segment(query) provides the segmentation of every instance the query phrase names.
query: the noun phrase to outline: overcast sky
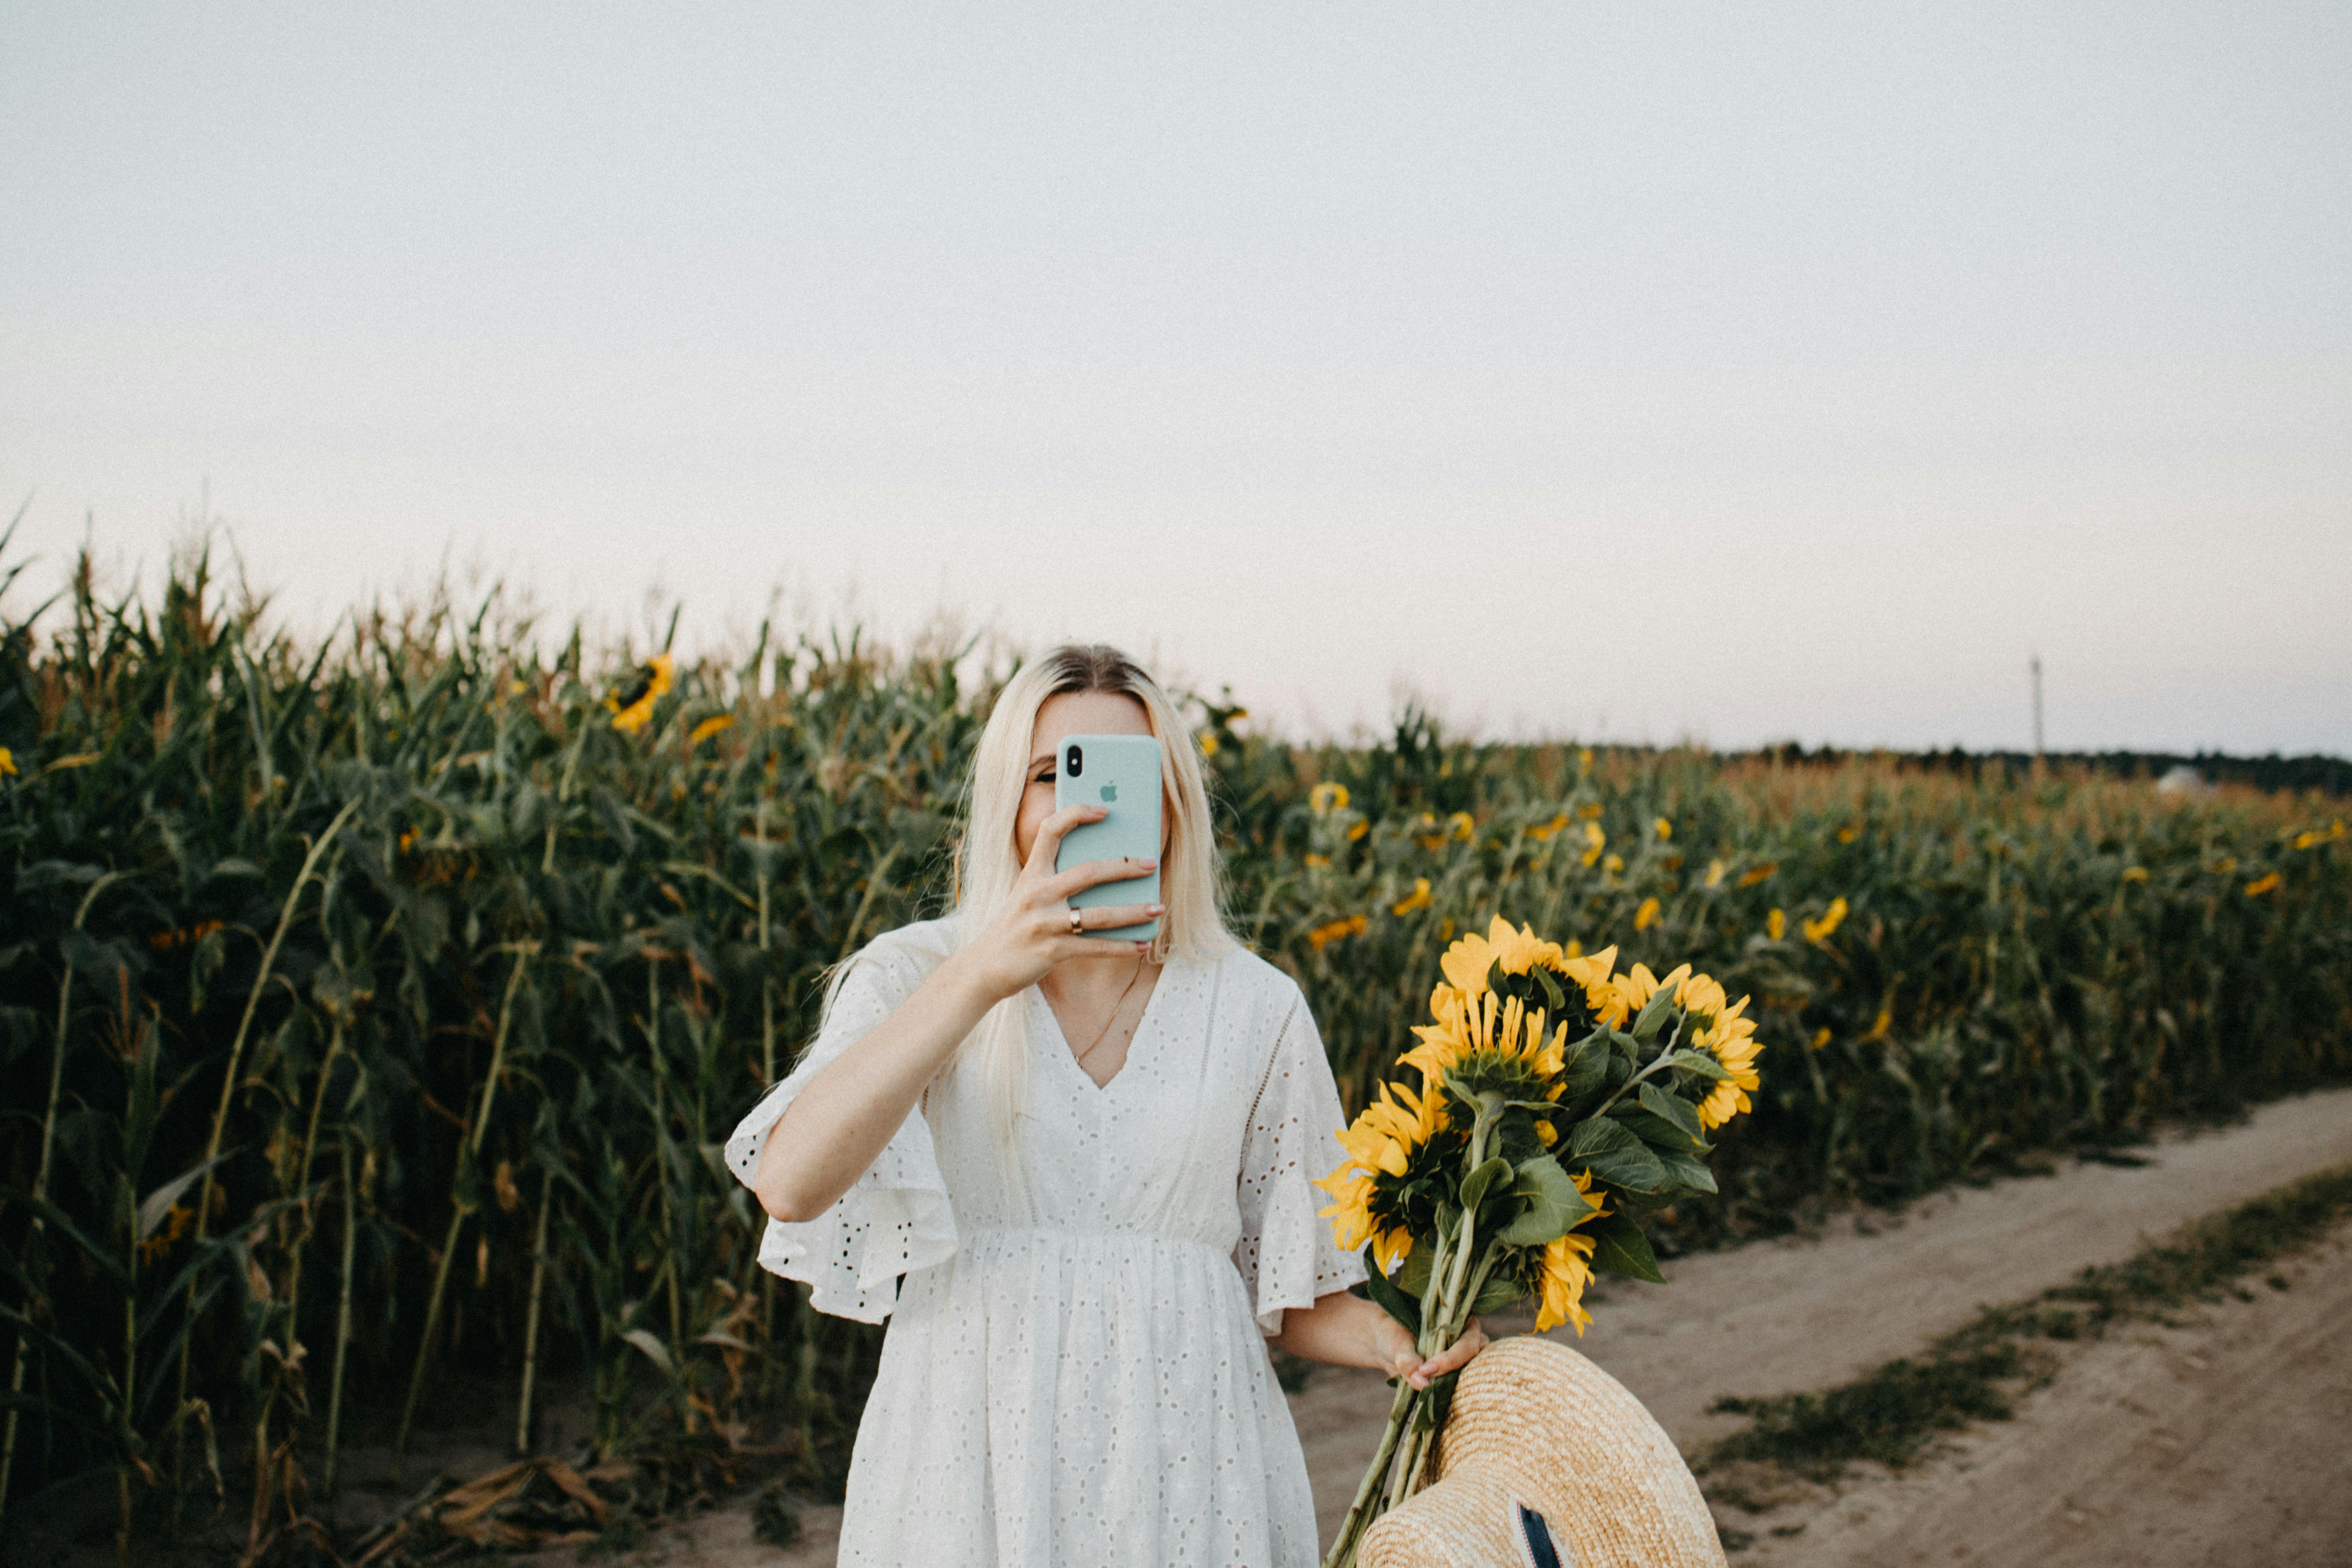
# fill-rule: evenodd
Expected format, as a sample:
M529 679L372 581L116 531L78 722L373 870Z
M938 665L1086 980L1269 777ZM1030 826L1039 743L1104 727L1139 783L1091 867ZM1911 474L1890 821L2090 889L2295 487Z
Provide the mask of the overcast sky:
M457 563L500 574L616 633L642 628L649 591L682 599L689 647L739 637L770 605L901 635L944 609L1033 645L1066 633L1114 639L1302 731L1380 721L1405 687L1490 734L2020 747L2030 742L2029 657L2045 661L2051 746L2352 751L2352 6L2267 5L1407 5L159 6L13 4L0 16L0 517L31 497L16 550L46 593L92 519L101 559L150 574L204 502L299 626Z

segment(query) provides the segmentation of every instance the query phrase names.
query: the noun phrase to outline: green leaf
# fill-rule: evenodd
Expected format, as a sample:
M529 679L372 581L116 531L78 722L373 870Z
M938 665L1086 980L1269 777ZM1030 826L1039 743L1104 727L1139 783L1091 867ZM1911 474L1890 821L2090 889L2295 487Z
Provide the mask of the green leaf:
M1666 1021L1676 1010L1671 992L1662 989L1655 993L1636 1018L1631 1032L1635 1039L1645 1044L1654 1038Z
M1712 1145L1693 1144L1686 1133L1678 1126L1628 1102L1622 1102L1610 1112L1611 1118L1633 1131L1663 1158L1668 1155L1686 1156L1712 1152Z
M1569 1049L1563 1066L1563 1099L1570 1099L1587 1093L1601 1085L1607 1074L1610 1052L1606 1036L1597 1031Z
M1367 1286L1370 1297L1410 1332L1418 1335L1421 1330L1421 1303L1400 1289L1381 1269L1370 1245L1364 1250L1363 1258L1368 1273Z
M1541 986L1546 995L1549 1007L1556 1012L1565 1005L1565 994L1556 979L1542 963L1531 966L1530 973Z
M1417 1244L1400 1264L1393 1279L1394 1286L1414 1299L1425 1299L1432 1275L1436 1248L1430 1246Z
M1513 1276L1499 1274L1487 1279L1470 1308L1473 1315L1483 1315L1499 1311L1515 1304L1528 1294L1526 1288Z
M1732 1074L1712 1052L1702 1049L1685 1049L1675 1054L1670 1064L1675 1069L1691 1071L1715 1081L1727 1081Z
M1566 1163L1581 1163L1597 1179L1636 1192L1656 1192L1667 1184L1668 1178L1657 1157L1635 1133L1609 1117L1594 1117L1579 1123L1570 1133Z
M1704 1145L1705 1138L1695 1108L1681 1099L1660 1089L1654 1081L1646 1081L1639 1087L1638 1097L1642 1105L1653 1114L1684 1131L1690 1145Z
M1664 1149L1654 1149L1651 1152L1664 1168L1670 1183L1694 1194L1715 1194L1718 1189L1708 1166L1701 1160L1690 1154Z
M1590 1214L1591 1205L1556 1159L1547 1154L1523 1163L1511 1190L1514 1196L1526 1200L1527 1208L1496 1235L1496 1241L1514 1246L1544 1246L1568 1232Z
M1505 1180L1512 1176L1512 1166L1507 1159L1498 1155L1486 1161L1471 1173L1463 1182L1460 1197L1461 1206L1466 1211L1475 1211L1496 1182Z
M1595 1247L1590 1262L1597 1271L1660 1284L1666 1283L1658 1268L1654 1250L1637 1223L1622 1212L1614 1212L1586 1226L1583 1233L1594 1237Z

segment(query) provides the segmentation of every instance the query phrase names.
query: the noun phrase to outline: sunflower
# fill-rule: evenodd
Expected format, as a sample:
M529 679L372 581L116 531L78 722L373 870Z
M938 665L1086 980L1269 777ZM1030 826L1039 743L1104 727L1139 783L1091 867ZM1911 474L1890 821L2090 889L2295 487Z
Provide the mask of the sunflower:
M613 726L634 736L650 721L656 700L672 688L675 665L671 657L665 652L653 657L627 687L608 696L606 703L614 712Z
M1557 942L1538 939L1530 927L1514 928L1503 915L1496 914L1485 936L1473 932L1454 942L1441 959L1441 968L1449 985L1467 1000L1489 989L1491 971L1499 966L1504 975L1526 975L1539 965L1590 989L1598 978L1591 973L1597 965L1600 976L1605 976L1616 955L1614 947L1580 960Z
M1748 1093L1759 1088L1760 1079L1753 1063L1762 1046L1754 1037L1755 1022L1744 1016L1749 999L1743 996L1738 1003L1717 1008L1692 1037L1693 1046L1711 1051L1731 1076L1716 1082L1696 1109L1703 1129L1711 1130L1752 1109Z
M1580 1338L1591 1321L1590 1313L1581 1306L1581 1299L1592 1275L1589 1260L1595 1246L1593 1237L1571 1232L1545 1246L1541 1254L1538 1283L1539 1303L1534 1328L1538 1333L1571 1321Z
M1383 1083L1375 1100L1338 1138L1350 1158L1314 1184L1329 1193L1335 1201L1318 1214L1334 1220L1338 1244L1351 1251L1370 1242L1384 1272L1407 1255L1413 1245L1411 1232L1401 1225L1386 1229L1371 1211L1381 1176L1403 1177L1413 1155L1448 1123L1443 1095L1433 1091L1419 1095L1402 1084Z

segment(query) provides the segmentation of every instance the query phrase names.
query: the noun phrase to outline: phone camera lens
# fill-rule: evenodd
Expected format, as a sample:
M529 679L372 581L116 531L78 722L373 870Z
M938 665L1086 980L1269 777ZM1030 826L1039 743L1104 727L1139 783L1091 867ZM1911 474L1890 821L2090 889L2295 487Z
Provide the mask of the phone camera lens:
M1069 776L1074 778L1081 775L1083 771L1083 756L1082 748L1075 743L1066 748L1066 772Z

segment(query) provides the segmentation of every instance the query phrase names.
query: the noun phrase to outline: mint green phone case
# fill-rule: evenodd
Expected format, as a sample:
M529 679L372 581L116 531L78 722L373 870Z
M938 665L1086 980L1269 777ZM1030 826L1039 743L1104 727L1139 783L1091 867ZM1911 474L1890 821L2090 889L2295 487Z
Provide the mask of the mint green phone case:
M1090 860L1115 860L1124 857L1157 859L1160 852L1162 790L1160 742L1153 736L1082 734L1065 737L1055 760L1055 809L1081 804L1104 805L1110 815L1097 822L1079 825L1062 839L1055 868L1063 871ZM1068 901L1076 908L1160 902L1160 876L1157 867L1143 877L1102 882L1076 892ZM1132 940L1156 938L1160 923L1156 920L1139 924L1087 931L1089 936Z

